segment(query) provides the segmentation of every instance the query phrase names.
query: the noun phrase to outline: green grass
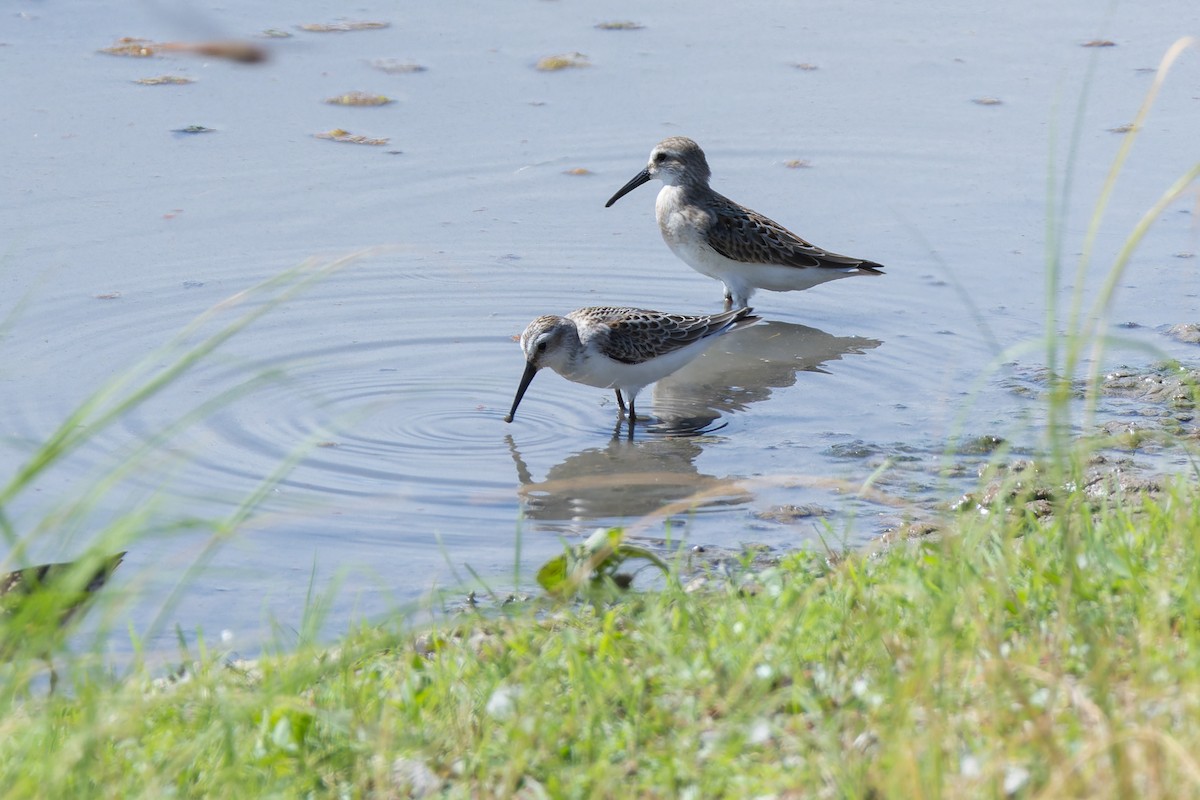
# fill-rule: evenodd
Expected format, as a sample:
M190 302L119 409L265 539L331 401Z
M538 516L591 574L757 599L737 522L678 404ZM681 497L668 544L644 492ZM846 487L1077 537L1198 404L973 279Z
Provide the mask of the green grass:
M940 541L899 544L883 555L850 557L832 566L822 556L798 554L738 585L714 576L705 591L687 592L676 583L611 604L537 605L497 617L467 616L417 632L359 629L333 650L304 649L235 668L212 656L194 667L183 682L152 684L147 676L84 682L74 696L29 700L0 718L0 783L17 795L195 796L408 795L414 770L449 797L566 796L1003 796L1006 786L1024 797L1200 797L1200 766L1192 746L1200 733L1200 496L1182 480L1153 501L1137 498L1083 509L1069 492L1054 504L1066 513L1041 520L1024 513L964 514Z
M1200 797L1200 550L1200 469L1178 477L1157 494L1091 496L1081 486L1097 442L1072 439L1067 432L1090 421L1112 295L1149 221L1200 174L1199 166L1183 177L1135 228L1089 311L1076 294L1066 313L1051 309L1042 347L1059 380L1047 394L1048 429L1035 508L1017 472L989 508L947 512L940 536L847 555L800 552L751 574L714 571L698 591L672 564L662 590L590 593L587 601L548 597L407 629L403 625L356 628L333 648L319 648L305 635L293 650L248 663L229 663L220 652L189 653L181 679L171 681L136 667L125 676L78 666L68 694L31 691L38 650L17 651L0 671L0 784L8 796L399 797ZM0 506L35 484L39 471L71 451L81 419L107 424L155 384L108 388L47 443L47 450L0 492ZM596 564L596 550L573 548L553 567L561 594L598 587L578 576ZM256 505L255 495L213 527L210 550L235 533ZM0 531L19 552L55 529L50 523L24 532L0 516ZM96 547L129 547L141 520L131 515ZM1052 227L1048 291L1056 300L1060 266ZM1099 221L1125 155L1123 149L1093 218ZM1072 381L1082 375L1089 387L1083 406L1071 400ZM1066 216L1053 196L1051 221ZM1166 57L1156 88L1181 46Z

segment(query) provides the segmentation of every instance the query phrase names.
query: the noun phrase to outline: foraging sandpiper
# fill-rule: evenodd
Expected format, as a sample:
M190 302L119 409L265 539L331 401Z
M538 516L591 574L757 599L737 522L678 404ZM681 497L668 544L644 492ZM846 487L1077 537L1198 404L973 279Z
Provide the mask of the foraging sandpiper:
M504 421L511 422L531 381L541 368L549 367L570 381L597 387L614 389L620 411L625 412L628 397L628 415L631 422L636 420L634 403L639 390L681 368L702 353L718 336L753 324L760 320L746 307L717 314L693 316L622 307L589 307L576 310L564 316L546 315L532 321L519 338L527 362L512 407Z

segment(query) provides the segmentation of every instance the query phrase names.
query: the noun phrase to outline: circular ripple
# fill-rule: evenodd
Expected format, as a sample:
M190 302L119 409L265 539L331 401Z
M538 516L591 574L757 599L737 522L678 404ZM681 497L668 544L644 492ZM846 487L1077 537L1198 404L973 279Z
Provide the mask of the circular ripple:
M480 491L508 493L509 502L496 510L508 525L517 517L516 473L509 445L512 436L533 452L603 433L607 415L600 404L571 396L572 385L549 373L534 384L512 426L503 423L524 363L511 336L522 328L526 311L497 315L496 308L518 306L496 291L453 296L455 314L447 315L443 286L403 282L385 264L365 263L362 269L334 275L276 308L166 385L154 398L123 413L113 426L97 430L71 460L75 473L98 471L145 448L156 451L154 464L133 477L134 484L189 498L243 498L279 470L287 471L279 493L334 496L403 495L428 518L479 518L463 499ZM8 434L33 446L43 439L90 393L107 379L128 370L229 292L172 283L106 301L82 294L60 295L40 304L24 342L39 345L15 362L47 392L9 395ZM161 373L174 358L166 354L139 373L141 381ZM165 434L177 421L210 404L181 430ZM396 284L405 287L404 314L397 314ZM46 324L51 318L75 320L71 327ZM218 322L236 317L232 308Z

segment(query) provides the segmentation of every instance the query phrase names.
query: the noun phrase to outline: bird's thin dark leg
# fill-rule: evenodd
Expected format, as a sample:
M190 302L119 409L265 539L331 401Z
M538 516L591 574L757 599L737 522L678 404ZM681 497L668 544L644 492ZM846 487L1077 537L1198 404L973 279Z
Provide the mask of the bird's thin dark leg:
M634 400L635 399L631 398L628 404L628 417L631 424L631 430L632 428L632 424L636 419L636 415L634 405Z
M615 392L619 408L623 415L626 411L626 405L622 395L620 389L616 389Z

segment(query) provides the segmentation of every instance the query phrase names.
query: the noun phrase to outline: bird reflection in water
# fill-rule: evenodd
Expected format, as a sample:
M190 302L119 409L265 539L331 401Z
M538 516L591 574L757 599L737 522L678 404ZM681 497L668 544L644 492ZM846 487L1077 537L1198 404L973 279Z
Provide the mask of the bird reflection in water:
M836 337L811 327L782 322L767 322L725 338L695 361L659 382L654 391L654 422L647 430L656 435L641 441L629 441L619 435L619 426L606 446L585 448L550 468L541 482L535 479L511 436L506 437L520 483L518 494L527 519L558 523L554 530L586 530L598 524L625 524L641 518L659 519L700 510L729 508L749 503L754 498L739 477L719 477L700 473L695 464L709 433L722 428L721 415L769 398L773 389L792 386L802 371L827 372L821 365L880 346L880 341L861 337Z
M883 344L878 340L860 336L838 337L812 327L779 321L771 321L748 329L717 343L700 358L656 384L652 395L658 425L649 427L649 432L670 435L710 432L725 413L745 411L750 405L768 399L773 390L793 386L800 372L830 373L824 366L849 355L860 355Z
M700 473L693 462L703 449L696 440L676 438L655 438L635 442L616 435L605 446L588 448L572 455L548 470L544 480L536 481L510 435L507 439L520 483L518 493L526 518L537 520L582 524L579 530L589 530L599 521L606 520L616 524L653 514L690 498L696 498L696 504L684 504L691 508L706 506L733 506L748 502L752 497L733 480Z

